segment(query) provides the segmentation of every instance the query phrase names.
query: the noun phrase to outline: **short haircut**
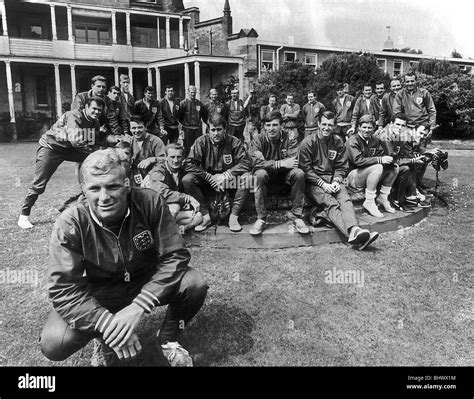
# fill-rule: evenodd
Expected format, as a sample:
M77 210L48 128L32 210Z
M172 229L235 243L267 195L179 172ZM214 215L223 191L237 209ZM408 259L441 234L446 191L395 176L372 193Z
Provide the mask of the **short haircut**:
M209 125L218 126L223 126L225 129L226 125L226 121L225 118L220 115L221 114L214 113L208 121Z
M130 82L130 78L129 76L125 74L121 74L120 77L120 83Z
M364 83L363 88L363 89L367 87L371 87L369 88L373 89L372 85L369 83Z
M130 116L130 123L132 122L142 124L144 125L145 124L143 119L141 115L135 115L137 114Z
M276 110L268 114L265 118L265 122L270 122L273 120L278 119L280 124L282 123L282 116L280 112Z
M402 113L396 113L398 114L394 114L391 119L391 122L394 123L396 119L404 120L404 121L408 123L408 118L406 114Z
M181 144L175 143L168 143L170 144L166 145L165 150L166 155L168 155L168 151L171 150L180 150L184 156L184 148Z
M359 126L363 124L364 123L369 123L373 125L374 127L375 123L375 119L372 115L366 114L367 115L363 115L360 119L359 117Z
M331 120L335 119L335 114L331 111L326 111L321 114L321 120L323 117L329 120Z
M375 85L377 86L378 85L383 85L384 89L385 87L385 82L383 81L376 81Z
M174 91L174 87L170 85L166 85L165 90L165 91L169 89L173 89Z
M294 97L293 93L288 93L286 96L286 98L290 97Z
M412 76L416 79L414 80L417 80L417 76L415 72L411 71L409 71L405 74L404 78L406 78L408 76Z
M131 149L131 145L128 141L120 140L119 140L115 146L114 147L114 148L127 149Z
M314 90L310 90L306 93L308 94L306 95L313 94L314 97L316 97L316 91Z
M104 81L102 82L107 83L107 79L103 76L101 75L98 75L94 76L91 80L91 85L93 85L98 81Z
M80 167L79 178L81 184L84 184L86 175L104 175L110 173L110 171L116 168L120 169L123 178L129 177L130 173L130 164L128 158L124 152L119 149L109 148L108 149L95 151L86 158Z
M270 98L274 98L277 99L277 96L274 94L270 94L269 96L269 100Z
M144 93L149 92L155 92L155 89L151 86L146 86L144 89Z
M344 83L340 83L336 85L336 91L344 90L345 85Z
M101 98L97 96L92 96L88 98L87 99L85 103L86 106L90 106L92 102L96 102L96 104L103 108L105 107L105 101Z
M115 85L111 86L109 89L109 93L113 90L115 90L119 92L120 93L121 91L119 87Z
M401 82L401 81L400 77L392 77L390 80L390 84L395 81Z
M191 84L188 88L188 92L192 91L190 90L192 89L197 92L197 90L196 86L192 85Z

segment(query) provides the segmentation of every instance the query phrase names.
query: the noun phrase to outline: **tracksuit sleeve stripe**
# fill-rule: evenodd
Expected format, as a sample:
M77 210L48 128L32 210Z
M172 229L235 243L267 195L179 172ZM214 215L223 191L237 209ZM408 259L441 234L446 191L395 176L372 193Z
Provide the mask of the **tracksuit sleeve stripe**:
M151 313L151 312L155 306L159 305L159 301L157 297L150 292L145 290L141 290L143 291L132 301L136 304L144 309L146 313Z
M105 310L99 318L95 326L95 330L101 333L103 333L106 329L113 317L113 314L111 313L107 310Z

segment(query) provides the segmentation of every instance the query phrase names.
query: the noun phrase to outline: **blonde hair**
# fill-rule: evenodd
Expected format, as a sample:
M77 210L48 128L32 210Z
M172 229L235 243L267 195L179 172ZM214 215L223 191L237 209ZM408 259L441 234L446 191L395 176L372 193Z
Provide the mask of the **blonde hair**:
M80 167L79 176L80 183L84 185L86 174L91 175L104 175L110 173L110 171L116 168L120 169L123 178L129 177L131 168L128 158L124 151L118 148L107 148L109 149L95 151L87 157Z

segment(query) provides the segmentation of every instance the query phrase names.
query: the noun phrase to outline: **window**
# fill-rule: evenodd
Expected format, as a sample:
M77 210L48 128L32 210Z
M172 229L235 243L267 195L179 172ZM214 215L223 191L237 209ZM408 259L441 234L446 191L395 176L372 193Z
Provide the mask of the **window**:
M467 70L467 69L466 65L458 65L460 71L464 71L463 72Z
M284 62L287 63L294 63L296 60L296 52L289 52L285 51L284 54Z
M377 63L379 68L381 72L386 73L387 69L387 60L385 59L377 59Z
M317 66L317 54L313 53L306 53L305 56L305 63L306 65Z
M44 76L37 76L35 80L35 100L37 108L49 108L48 81L49 83L48 77Z
M261 53L261 71L265 71L269 72L274 70L274 51L268 50L262 50Z
M75 28L75 39L76 43L100 44L105 45L111 44L110 35L110 29L107 27L94 26L90 26L76 25Z
M30 25L30 37L36 39L42 39L43 37L43 30L41 25L36 23Z
M403 73L403 61L399 60L394 60L393 66L394 64L393 73L394 77L395 76L404 74Z

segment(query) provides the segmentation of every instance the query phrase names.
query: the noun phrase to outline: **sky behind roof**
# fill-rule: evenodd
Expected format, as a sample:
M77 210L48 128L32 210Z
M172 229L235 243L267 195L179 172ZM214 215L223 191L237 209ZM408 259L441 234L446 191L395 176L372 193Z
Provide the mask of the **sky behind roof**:
M423 54L429 55L449 57L454 48L466 58L474 58L474 36L472 31L474 10L474 1L462 0L284 0L229 0L233 18L234 34L241 28L255 28L259 35L259 39L282 42L288 44L289 36L294 36L294 43L351 48L365 50L382 50L387 36L386 26L391 26L390 35L395 47L400 49L406 47L423 50ZM200 8L202 20L216 18L222 15L224 0L184 0L185 7L195 6Z

